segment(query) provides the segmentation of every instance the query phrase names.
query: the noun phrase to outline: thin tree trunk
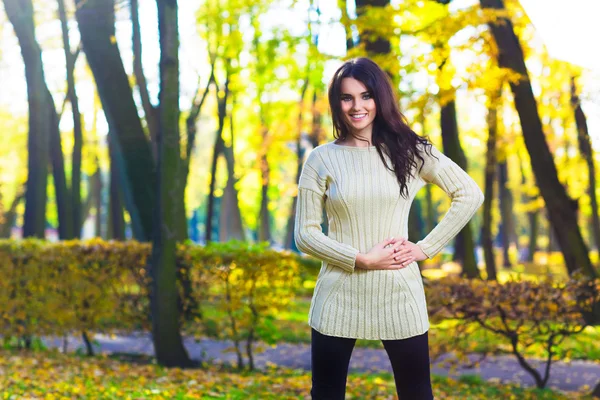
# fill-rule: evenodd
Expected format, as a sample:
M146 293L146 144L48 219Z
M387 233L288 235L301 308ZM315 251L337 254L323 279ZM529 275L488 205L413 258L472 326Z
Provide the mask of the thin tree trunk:
M218 159L222 152L224 147L224 143L219 129L216 134L215 143L213 147L213 156L211 166L211 175L209 186L209 190L207 202L207 210L205 226L205 240L207 244L212 241L212 237L215 200L216 176Z
M122 62L118 47L114 41L115 36L114 15L114 0L76 0L77 9L76 14L84 51L93 74L109 127L110 131L115 133L119 167L126 179L126 184L122 184L125 203L130 216L134 237L140 241L148 241L152 236L152 219L155 200L155 168L149 143L145 135L137 111L129 81Z
M600 251L600 221L598 207L598 202L596 194L596 175L593 152L590 138L588 130L586 117L582 109L575 84L575 78L571 77L571 103L573 108L578 135L577 135L580 153L587 163L588 169L588 179L589 183L588 192L591 204L592 228L594 239L594 244L597 250Z
M303 165L304 151L301 144L302 140L303 114L304 108L303 106L309 84L309 78L308 73L302 87L299 102L298 101L299 109L297 121L296 152L296 173L294 182L298 182L301 174ZM286 229L286 234L284 246L286 249L297 250L294 239L295 219L297 204L297 195L294 195L292 201L290 212Z
M143 108L147 125L151 140L152 151L155 161L157 156L156 152L157 150L156 145L158 126L158 118L157 114L158 110L151 103L149 93L147 87L147 81L143 70L142 57L142 47L141 32L139 18L139 11L138 0L130 0L130 14L132 26L132 41L133 63L133 69Z
M103 187L102 176L100 170L99 160L96 157L97 169L97 173L93 175L93 180L92 184L94 188L93 191L93 198L95 210L94 229L96 237L104 237L102 230L102 191Z
M235 106L235 101L232 101L232 108L229 115L230 123L231 145L223 147L223 154L225 158L228 172L228 177L221 203L219 219L220 219L220 240L223 241L234 239L243 241L245 238L238 198L238 192L236 186L237 180L235 176L234 139L234 128L233 113Z
M157 0L161 56L160 57L160 91L158 148L158 176L155 195L157 200L155 207L151 273L152 279L151 304L153 341L156 356L159 364L170 367L189 367L192 363L184 346L180 330L180 314L178 308L177 269L176 262L178 214L177 208L180 204L178 197L184 193L179 131L179 68L178 51L179 45L177 7L177 0Z
M500 67L510 69L521 75L521 79L517 81L511 81L510 85L519 117L526 146L530 155L532 166L541 194L544 198L552 226L556 227L557 240L560 244L568 271L571 274L580 268L587 276L595 278L596 274L590 260L588 250L577 223L576 202L569 197L564 187L559 181L555 164L547 144L545 138L535 99L525 63L522 49L511 22L507 17L502 16L497 19L490 20L489 26L498 47L498 63ZM480 0L483 9L504 12L505 8L503 0Z
M108 138L108 142L110 161L110 176L109 213L110 213L108 234L109 238L117 240L125 240L125 225L121 192L119 181L119 174L121 173L118 169L118 164L116 160L114 140L115 141L114 135L109 133Z
M499 234L501 237L503 252L503 266L506 268L510 268L512 264L511 263L509 253L513 228L513 206L512 195L507 186L508 182L508 170L506 160L504 160L498 164L498 180L501 220L502 220Z
M487 120L488 128L488 134L486 160L485 181L485 188L483 216L482 239L487 275L487 280L497 280L492 234L492 206L494 195L495 172L497 167L496 146L498 127L498 108L501 90L494 92L490 92Z
M538 240L539 226L539 210L535 210L527 213L529 228L529 240L526 261L533 262L535 253L538 249L537 238ZM524 162L519 151L517 151L516 155L518 159L521 177L521 187L526 188L527 180L525 173ZM521 196L521 200L522 204L527 204L534 201L537 197L533 197L523 193Z
M7 239L11 237L11 232L16 220L17 214L17 208L20 203L25 197L25 187L23 184L18 190L12 202L8 211L4 215L3 222L0 228L0 238L5 238Z
M58 215L58 223L59 239L73 239L73 219L71 199L71 194L67 184L64 159L58 123L58 118L50 92L48 90L47 94L48 100L47 105L50 109L49 110L50 117L52 122L50 126L50 151L52 167L52 172Z
M73 118L74 130L74 141L72 159L71 186L70 189L71 196L72 232L72 237L80 237L82 224L81 217L81 169L82 157L83 137L80 111L75 86L74 72L75 64L75 55L71 53L68 28L64 0L58 0L59 17L61 22L63 45L65 56L68 88L67 97L71 105Z
M220 86L215 82L217 88L216 92L218 111L218 128L215 139L215 143L213 149L213 157L211 167L211 177L209 189L206 223L206 232L205 234L207 244L212 240L212 224L214 216L214 206L215 198L214 193L216 185L216 177L218 157L224 152L225 146L224 141L222 136L225 122L227 107L227 101L229 94L229 76L227 76L223 89L223 96L219 98Z
M46 216L48 162L49 158L48 148L52 123L47 95L48 91L45 81L40 48L36 40L32 0L4 0L5 11L18 39L25 67L29 109L28 164L27 188L25 196L25 207L23 233L23 237L36 237L43 238L45 234Z
M259 150L260 154L261 182L261 199L259 215L259 225L258 238L260 242L264 241L271 242L270 215L270 212L268 208L269 200L268 190L270 179L270 168L267 157L268 147L268 129L262 117L261 119L263 128L262 131L262 144L263 148Z
M441 112L441 127L444 152L463 169L467 171L467 161L459 139L455 104L454 100L442 105ZM462 262L463 270L462 274L469 278L479 278L480 276L476 261L474 241L472 230L472 224L470 221L459 233L455 241L455 252L459 254L459 258Z

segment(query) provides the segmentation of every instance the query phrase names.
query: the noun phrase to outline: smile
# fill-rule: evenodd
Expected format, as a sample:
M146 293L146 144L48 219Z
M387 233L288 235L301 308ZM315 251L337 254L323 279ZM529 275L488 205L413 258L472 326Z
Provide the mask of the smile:
M356 114L350 115L351 119L356 120L360 120L364 119L367 115L366 113L364 114Z

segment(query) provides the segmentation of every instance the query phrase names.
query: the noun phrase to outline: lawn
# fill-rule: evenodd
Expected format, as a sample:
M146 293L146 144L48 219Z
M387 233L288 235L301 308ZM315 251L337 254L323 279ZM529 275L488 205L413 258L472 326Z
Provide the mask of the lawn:
M201 368L184 370L178 369L166 369L155 365L150 358L118 358L96 357L89 358L46 351L30 352L20 352L13 350L0 350L0 387L3 391L1 399L15 399L23 397L34 399L239 399L309 399L310 377L309 372L272 367L266 372L240 373L219 365L205 365ZM467 376L457 380L433 376L435 399L592 399L589 397L573 393L562 394L549 390L526 389L515 386L484 383L478 377ZM393 377L389 373L352 374L348 378L347 399L395 399Z

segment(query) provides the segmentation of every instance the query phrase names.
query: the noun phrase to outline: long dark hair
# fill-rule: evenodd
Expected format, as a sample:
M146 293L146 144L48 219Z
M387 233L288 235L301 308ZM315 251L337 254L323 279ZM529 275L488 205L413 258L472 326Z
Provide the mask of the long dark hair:
M408 126L405 116L400 112L397 99L387 74L374 62L367 58L355 58L345 62L335 73L329 85L328 97L333 121L333 131L335 139L345 140L352 135L349 125L342 115L341 104L341 83L344 78L353 78L363 83L367 88L375 102L376 108L376 115L373 123L372 140L386 168L394 172L400 185L400 193L405 199L408 195L407 176L412 176L411 171L418 166L415 157L421 159L421 169L425 160L420 153L419 144L431 154L431 145L427 139L418 135ZM384 154L388 156L393 165L389 166L385 159Z

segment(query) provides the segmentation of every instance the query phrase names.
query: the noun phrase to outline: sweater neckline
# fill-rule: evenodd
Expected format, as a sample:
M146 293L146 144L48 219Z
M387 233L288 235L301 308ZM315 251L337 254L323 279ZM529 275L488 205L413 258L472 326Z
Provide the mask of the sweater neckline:
M333 142L329 142L331 143L329 144L335 148L351 151L358 151L362 152L374 150L376 149L376 146L359 147L355 146L340 145Z

